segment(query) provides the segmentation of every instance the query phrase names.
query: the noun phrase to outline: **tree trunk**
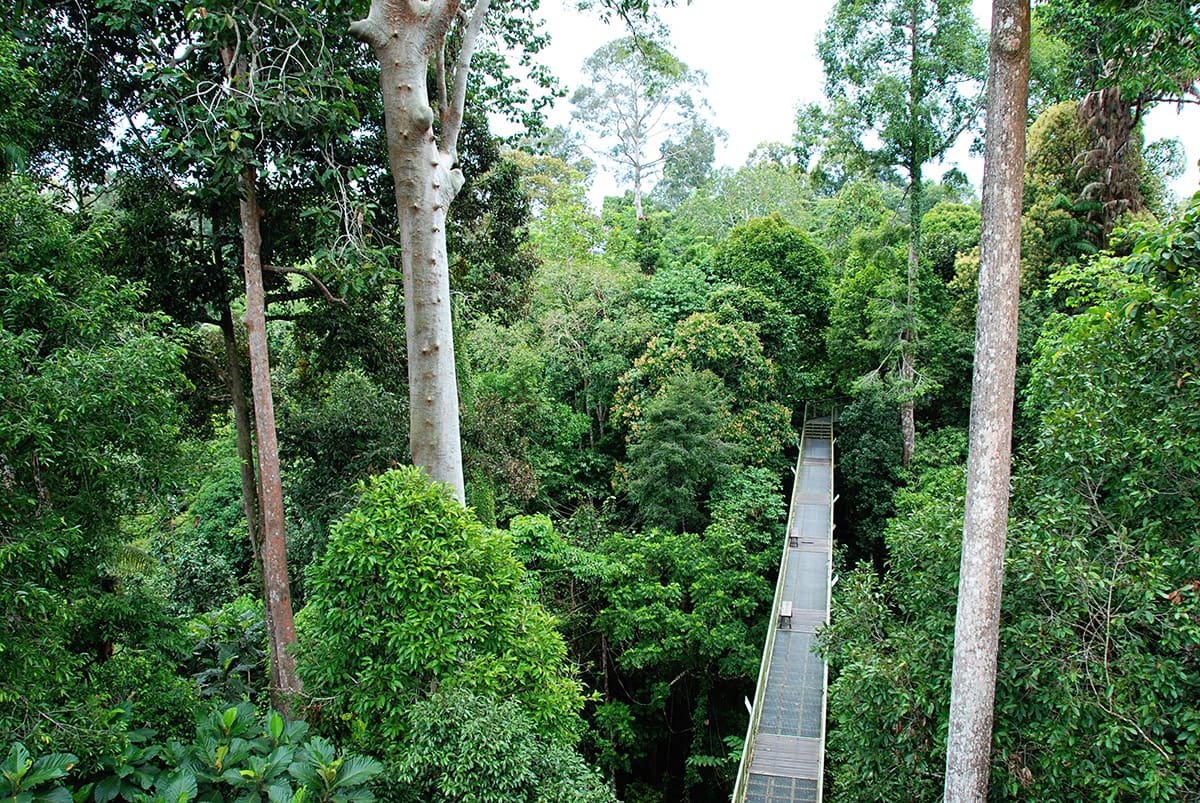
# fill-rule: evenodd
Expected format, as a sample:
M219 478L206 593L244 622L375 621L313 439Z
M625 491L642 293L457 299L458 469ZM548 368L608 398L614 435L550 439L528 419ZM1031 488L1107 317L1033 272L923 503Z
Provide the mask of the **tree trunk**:
M225 384L231 398L236 435L241 483L242 507L246 517L255 570L261 575L261 546L259 528L259 513L251 419L241 375L241 367L231 310L227 301L222 307L220 324L224 342L226 363Z
M284 511L272 395L265 317L265 297L262 278L260 211L256 195L256 168L247 164L242 175L242 198L240 208L246 287L246 310L244 321L247 328L258 453L262 543L261 560L271 665L271 700L278 710L287 714L290 698L302 690L289 647L296 642L287 566Z
M642 170L640 165L635 165L633 174L634 180L634 208L636 220L640 220L644 219L643 197L642 188Z
M981 255L965 513L956 623L944 798L947 803L981 803L987 798L1009 491L1018 318L1020 237L1029 68L1030 0L994 0L992 18L983 194Z
M902 395L901 402L902 466L908 467L915 452L915 387L916 383L915 352L917 338L916 323L916 306L918 302L919 253L921 226L923 167L925 157L918 139L914 134L908 154L910 180L909 197L910 236L907 262L905 328L901 338L900 384ZM910 118L915 132L921 97L919 47L919 5L914 3L910 5L910 54L909 87Z
M900 340L901 358L899 370L901 401L902 465L907 468L915 452L915 406L916 384L915 352L918 334L916 326L918 295L920 224L922 170L919 162L914 161L911 168L910 197L910 237L907 266L905 324Z
M452 94L447 93L443 59L438 59L443 141L440 147L433 129L435 115L428 95L429 69L432 58L443 51L446 34L461 5L455 0L419 3L408 0L373 0L368 18L352 23L351 33L371 45L381 65L381 79L390 166L397 205L403 264L410 409L410 447L413 464L424 468L432 480L449 485L460 502L465 500L460 434L459 401L455 365L445 224L448 207L465 181L460 170L454 166L470 52L489 2L477 2L463 38Z

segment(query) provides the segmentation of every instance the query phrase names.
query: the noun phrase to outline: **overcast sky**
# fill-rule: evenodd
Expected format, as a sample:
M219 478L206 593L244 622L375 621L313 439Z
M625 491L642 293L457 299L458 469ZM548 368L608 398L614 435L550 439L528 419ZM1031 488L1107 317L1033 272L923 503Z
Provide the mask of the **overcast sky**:
M763 141L790 142L796 107L823 98L823 75L815 44L834 0L693 0L659 12L670 31L672 52L693 69L703 70L708 76L707 100L716 123L729 134L726 142L717 150L718 165L741 166L753 149ZM581 62L599 46L626 33L619 23L605 26L593 16L576 12L574 0L542 0L542 10L553 42L540 56L571 92L579 85ZM1196 163L1200 155L1200 110L1193 107L1180 116L1173 109L1157 108L1147 121L1147 141L1178 135L1187 147L1188 173L1175 186L1181 196L1200 189L1200 175ZM967 155L967 141L951 157L978 187L982 173L981 161ZM593 203L618 190L613 178L601 174L592 193ZM566 124L570 121L569 94L549 113L550 122ZM991 0L974 0L974 7L985 31L990 19ZM951 166L950 161L932 172Z

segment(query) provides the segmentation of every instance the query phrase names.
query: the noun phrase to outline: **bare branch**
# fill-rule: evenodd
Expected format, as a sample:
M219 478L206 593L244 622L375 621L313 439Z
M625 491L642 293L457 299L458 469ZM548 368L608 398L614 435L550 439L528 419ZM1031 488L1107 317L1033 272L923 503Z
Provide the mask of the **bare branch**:
M309 271L303 269L290 267L263 264L262 268L271 272L287 274L295 274L303 276L315 285L320 291L323 296L331 303L335 303L344 305L346 303L344 297L335 297L327 288L316 275Z

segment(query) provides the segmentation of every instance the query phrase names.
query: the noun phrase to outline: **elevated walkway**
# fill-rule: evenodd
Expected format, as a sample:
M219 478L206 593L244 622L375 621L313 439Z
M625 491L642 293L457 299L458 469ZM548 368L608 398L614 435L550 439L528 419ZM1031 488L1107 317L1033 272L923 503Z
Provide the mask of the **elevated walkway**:
M805 420L775 596L746 741L733 796L733 803L820 803L822 796L827 667L816 651L815 630L828 621L832 563L833 447L833 417Z

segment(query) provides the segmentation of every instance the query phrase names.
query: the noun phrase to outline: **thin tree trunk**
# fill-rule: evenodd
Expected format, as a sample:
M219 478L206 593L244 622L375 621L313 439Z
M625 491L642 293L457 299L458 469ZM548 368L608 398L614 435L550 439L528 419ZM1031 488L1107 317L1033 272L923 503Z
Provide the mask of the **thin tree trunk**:
M242 507L247 520L248 532L256 573L261 574L261 548L259 528L259 511L256 479L251 417L242 380L240 359L232 315L228 302L222 306L220 325L223 337L226 358L225 383L231 398L235 426L241 483Z
M636 219L640 221L644 218L643 198L642 187L642 171L640 165L634 167L634 206Z
M918 337L916 323L918 298L920 222L922 169L920 164L914 161L910 186L910 237L907 266L905 323L901 338L901 361L899 369L901 400L902 465L907 468L915 452L915 405L916 383L915 351Z
M908 155L910 176L909 199L910 236L907 263L905 329L901 337L900 386L903 394L901 402L902 465L907 468L915 452L915 387L916 383L915 352L917 338L916 323L916 306L918 302L919 253L921 226L922 192L924 155L914 135ZM915 132L921 93L919 78L920 67L918 47L920 6L914 2L910 7L910 50L909 93L910 115Z
M992 21L982 217L981 257L965 513L956 623L944 798L947 803L983 803L988 788L1011 463L1011 443L1018 323L1020 237L1029 68L1030 0L994 0Z
M287 713L290 698L301 691L301 683L296 673L294 658L289 649L296 641L287 565L284 511L272 395L265 317L265 296L262 278L260 210L256 195L256 168L247 164L242 175L242 198L240 208L246 287L246 310L244 321L247 328L257 441L262 541L261 559L272 675L271 702L282 712Z

